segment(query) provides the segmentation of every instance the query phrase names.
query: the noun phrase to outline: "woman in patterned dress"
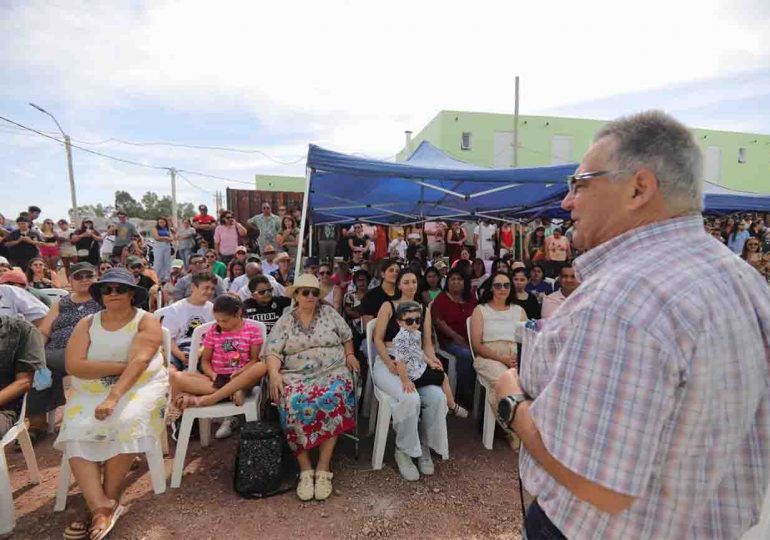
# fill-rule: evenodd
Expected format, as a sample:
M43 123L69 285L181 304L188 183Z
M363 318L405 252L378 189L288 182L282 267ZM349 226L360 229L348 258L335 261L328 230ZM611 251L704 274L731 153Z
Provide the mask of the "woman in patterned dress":
M287 295L294 298L295 307L277 321L268 338L266 351L271 397L279 406L281 424L289 445L296 455L301 470L297 493L300 500L324 500L332 493L330 463L338 435L355 428L354 405L355 396L350 370L359 372L359 365L353 350L352 332L345 321L332 307L319 301L320 287L318 279L310 274L302 274L287 291ZM319 446L318 463L314 471L308 451Z
M162 336L161 324L150 314L136 307L147 300L147 289L136 286L130 272L121 268L108 270L89 290L93 298L105 307L102 311L81 320L76 326L67 345L65 356L66 371L71 375L72 392L65 407L61 429L54 447L63 452L80 487L91 515L90 522L78 519L65 530L65 538L86 538L100 540L108 534L124 510L120 504L121 486L136 455L155 449L162 432L165 428L161 412L166 403L168 376L160 349Z

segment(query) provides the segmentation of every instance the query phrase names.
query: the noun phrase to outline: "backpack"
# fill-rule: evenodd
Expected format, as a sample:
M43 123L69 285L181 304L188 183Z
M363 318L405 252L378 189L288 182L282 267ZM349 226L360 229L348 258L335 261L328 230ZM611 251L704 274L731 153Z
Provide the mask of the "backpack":
M245 423L242 427L236 456L234 472L234 489L241 497L250 499L264 498L283 493L292 489L296 486L298 475L298 466L277 420L267 418L259 421ZM268 406L268 417L275 408Z

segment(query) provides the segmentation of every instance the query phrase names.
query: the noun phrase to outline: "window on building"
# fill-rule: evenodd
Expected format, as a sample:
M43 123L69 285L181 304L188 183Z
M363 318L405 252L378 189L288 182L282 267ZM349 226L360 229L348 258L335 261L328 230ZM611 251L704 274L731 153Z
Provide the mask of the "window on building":
M741 163L746 163L746 148L742 147L741 146L738 150L738 162Z
M715 146L709 146L706 150L704 173L705 180L710 182L717 183L721 182L721 172L722 152L721 147Z
M470 150L472 146L472 143L471 132L463 132L461 138L461 149L464 150Z
M553 135L551 143L551 164L554 165L572 163L572 136Z

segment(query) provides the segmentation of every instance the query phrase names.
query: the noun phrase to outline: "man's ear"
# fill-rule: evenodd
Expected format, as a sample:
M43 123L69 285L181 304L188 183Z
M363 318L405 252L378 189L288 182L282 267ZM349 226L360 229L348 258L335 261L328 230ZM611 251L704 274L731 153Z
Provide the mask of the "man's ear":
M629 186L630 198L630 204L631 208L636 209L640 208L648 204L657 194L659 190L659 186L657 178L653 172L645 168L640 168L634 175Z

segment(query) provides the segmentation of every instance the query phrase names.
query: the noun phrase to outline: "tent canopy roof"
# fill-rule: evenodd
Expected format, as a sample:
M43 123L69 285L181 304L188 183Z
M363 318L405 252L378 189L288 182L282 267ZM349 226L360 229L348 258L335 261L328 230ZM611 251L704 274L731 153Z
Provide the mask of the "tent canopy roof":
M311 169L310 204L315 224L350 222L357 219L383 224L420 222L429 219L469 219L475 217L493 217L542 206L562 198L567 190L565 178L575 170L576 164L516 169L489 169L464 162L451 157L427 142L422 142L405 163L394 163L342 154L311 145L309 151L307 166Z

